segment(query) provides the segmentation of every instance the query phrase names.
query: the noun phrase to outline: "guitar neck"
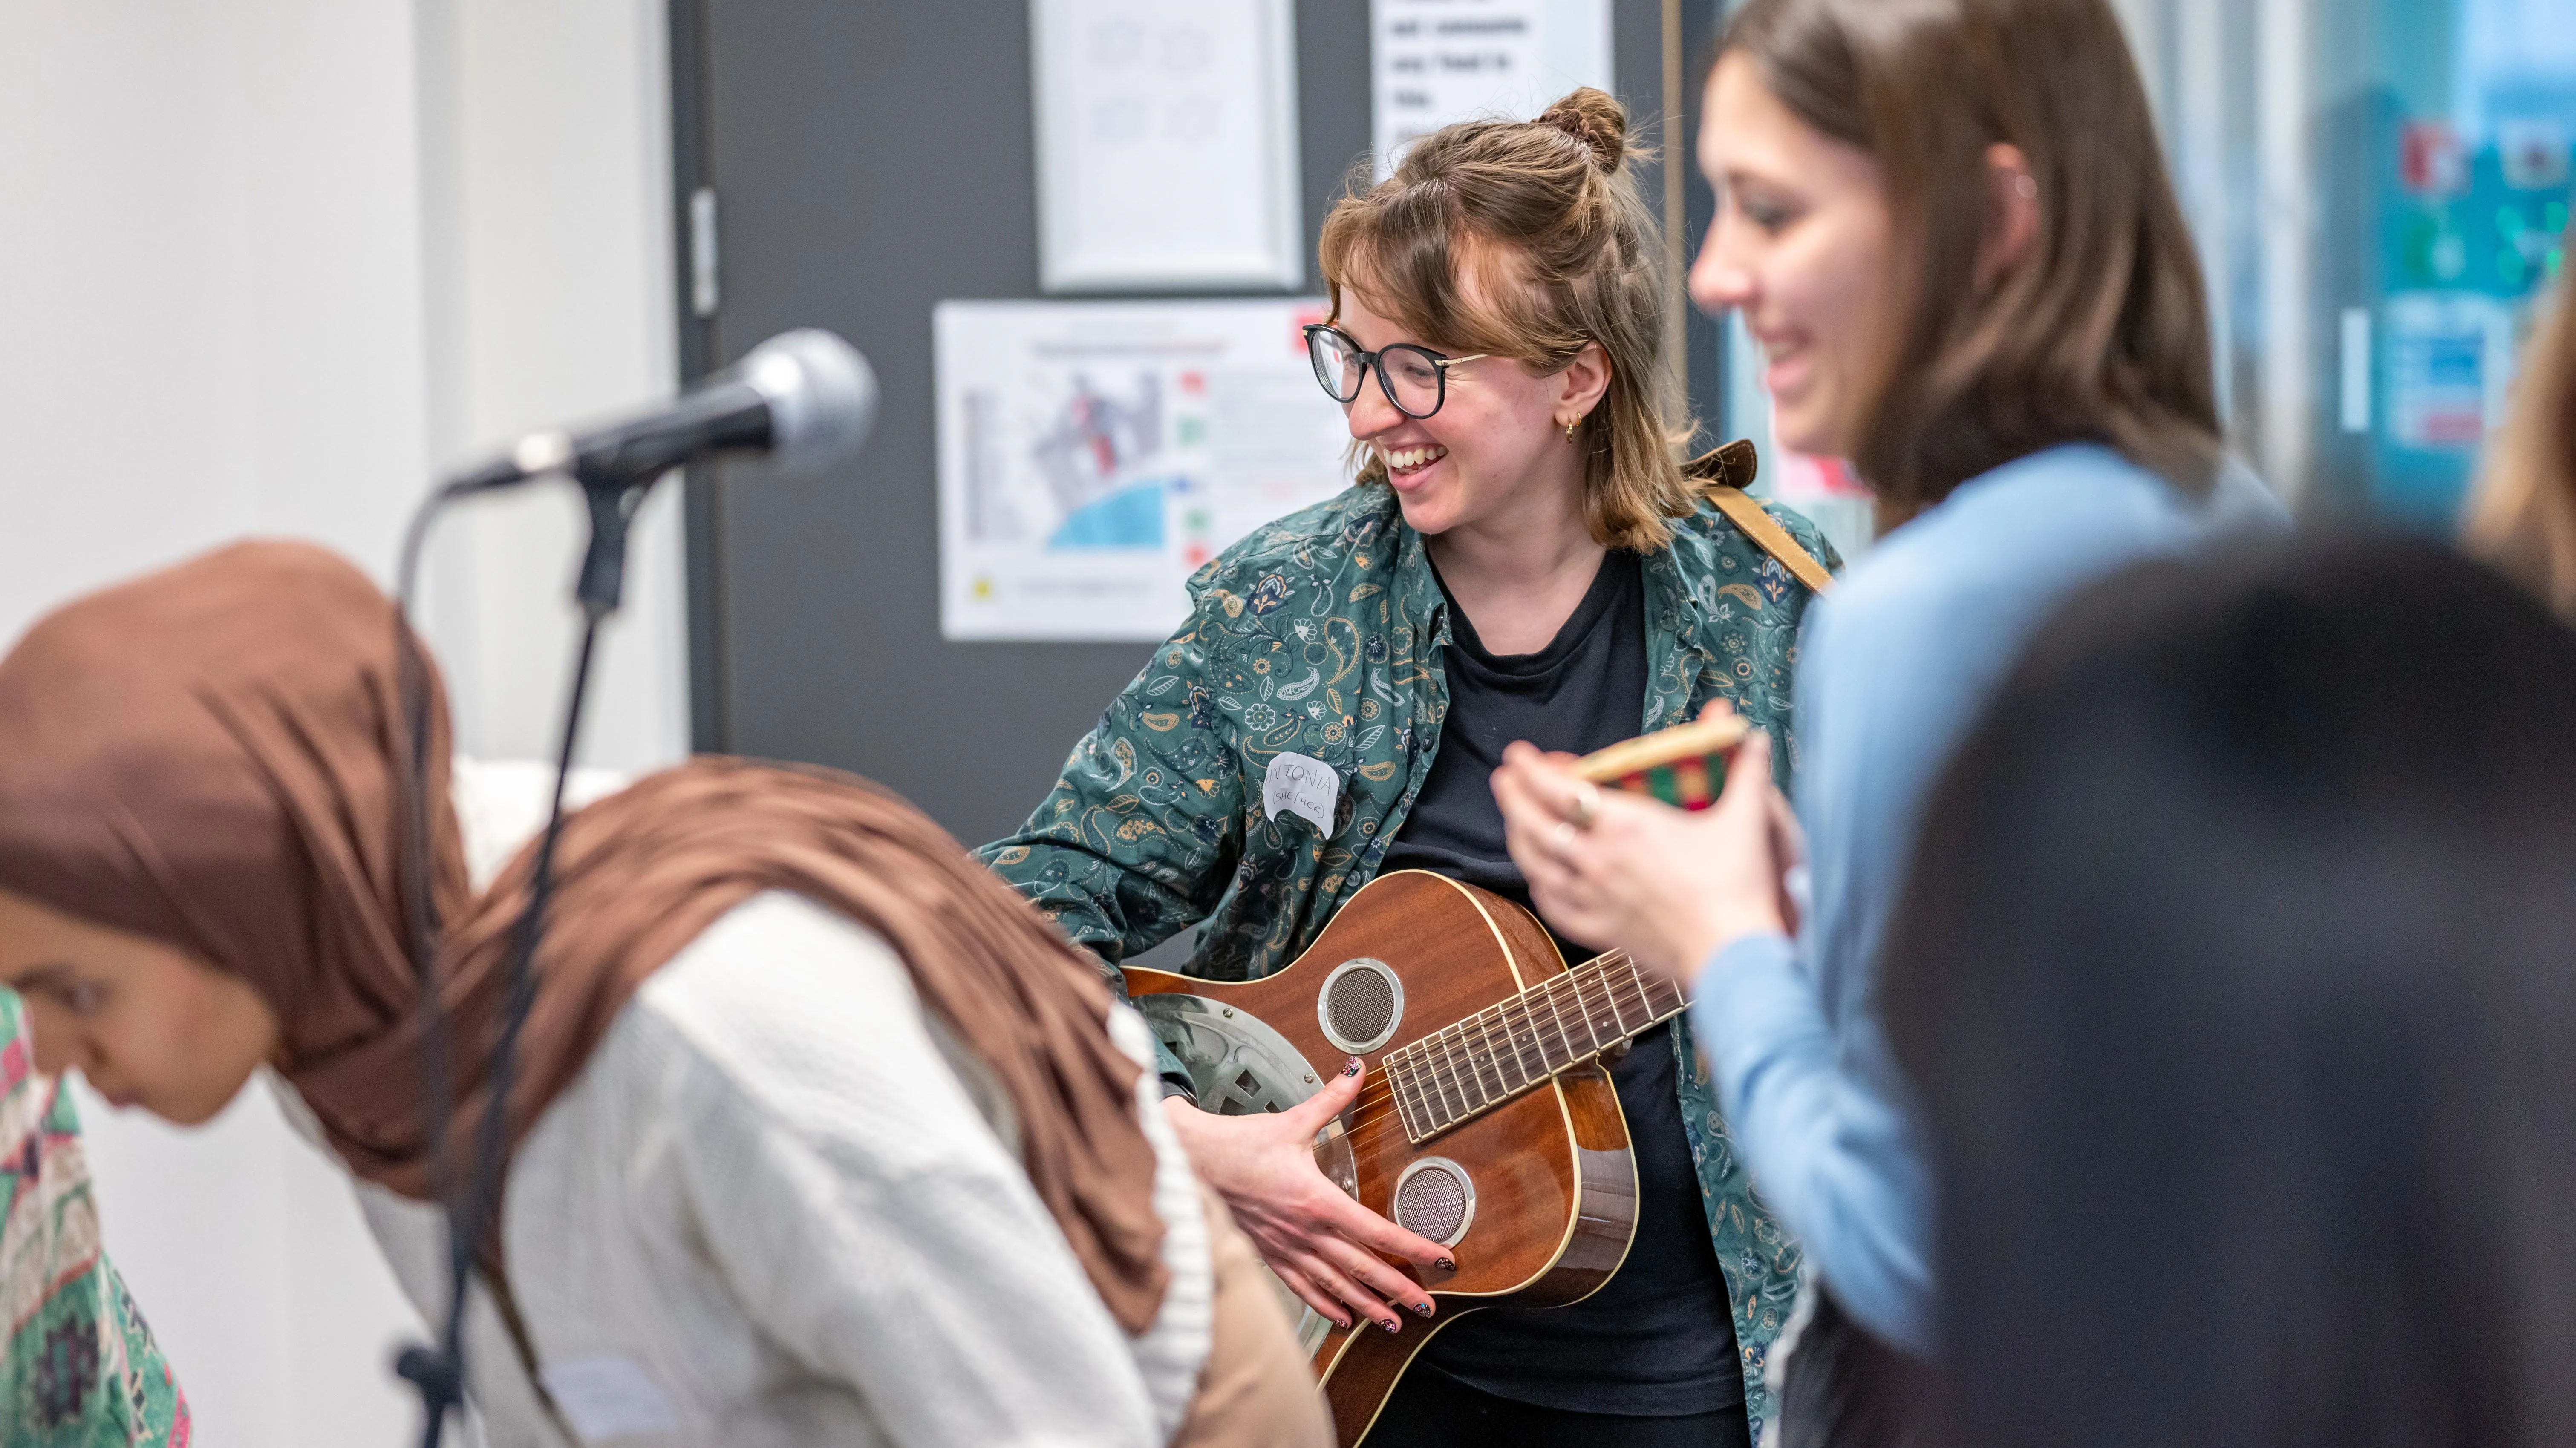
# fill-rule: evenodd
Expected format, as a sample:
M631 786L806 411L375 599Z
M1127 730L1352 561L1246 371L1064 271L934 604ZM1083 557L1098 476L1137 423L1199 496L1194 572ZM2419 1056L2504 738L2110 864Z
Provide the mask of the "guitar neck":
M1387 1053L1379 1061L1409 1138L1417 1143L1483 1113L1564 1072L1596 1061L1604 1052L1680 1012L1687 1001L1677 985L1640 969L1624 952L1613 951L1527 989L1491 1007Z

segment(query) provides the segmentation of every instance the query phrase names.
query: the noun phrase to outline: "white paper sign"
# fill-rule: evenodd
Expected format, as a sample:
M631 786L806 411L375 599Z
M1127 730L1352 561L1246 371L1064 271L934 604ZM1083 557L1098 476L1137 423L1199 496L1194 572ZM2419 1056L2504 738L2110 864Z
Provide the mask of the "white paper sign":
M1292 0L1032 0L1032 56L1042 285L1049 291L1301 286L1304 269Z
M1404 147L1422 135L1458 120L1493 118L1529 119L1571 90L1583 86L1613 90L1610 0L1372 0L1373 148L1381 178L1390 174Z
M1263 802L1266 816L1275 821L1285 814L1301 815L1313 822L1322 834L1331 835L1342 781L1334 769L1321 761L1296 752L1284 752L1273 757L1264 775Z
M678 1419L661 1391L642 1367L629 1357L597 1355L545 1364L540 1374L544 1387L567 1422L586 1443L601 1443L629 1437L677 1434Z
M1206 302L942 302L934 314L943 636L950 639L1162 640L1186 618L1188 575L1257 526L1332 495L1346 485L1347 422L1312 374L1299 327L1325 315L1318 299Z

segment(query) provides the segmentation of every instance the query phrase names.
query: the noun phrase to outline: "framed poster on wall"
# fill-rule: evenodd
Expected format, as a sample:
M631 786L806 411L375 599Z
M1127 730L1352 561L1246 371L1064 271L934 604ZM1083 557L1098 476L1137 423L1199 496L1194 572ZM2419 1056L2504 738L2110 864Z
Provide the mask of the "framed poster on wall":
M1188 616L1187 578L1219 552L1259 526L1348 486L1346 418L1315 380L1300 327L1325 315L1321 298L1171 301L944 301L934 311L942 637L952 640L1156 641Z
M1293 0L1030 0L1041 287L1050 292L1296 289L1304 278Z

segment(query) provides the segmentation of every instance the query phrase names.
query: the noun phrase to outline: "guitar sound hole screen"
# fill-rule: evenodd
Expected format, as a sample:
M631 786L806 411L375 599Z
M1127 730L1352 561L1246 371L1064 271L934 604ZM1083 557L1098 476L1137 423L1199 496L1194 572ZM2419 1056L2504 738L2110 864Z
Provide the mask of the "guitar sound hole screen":
M1330 1014L1339 1034L1348 1041L1367 1041L1379 1038L1391 1025L1396 1002L1389 978L1378 970L1364 968L1345 972L1331 987Z

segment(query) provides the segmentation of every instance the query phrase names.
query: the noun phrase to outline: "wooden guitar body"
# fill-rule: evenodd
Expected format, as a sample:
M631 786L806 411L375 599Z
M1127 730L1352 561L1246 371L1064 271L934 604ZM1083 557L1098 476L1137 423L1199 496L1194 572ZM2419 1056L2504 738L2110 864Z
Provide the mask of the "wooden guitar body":
M1595 1292L1623 1261L1634 1232L1637 1186L1627 1129L1607 1072L1587 1059L1518 1086L1454 1124L1440 1125L1417 1107L1400 1115L1380 1063L1429 1036L1567 972L1551 938L1530 914L1490 894L1426 872L1399 871L1370 882L1295 962L1262 980L1230 984L1135 968L1125 973L1131 998L1191 1068L1202 1108L1231 1114L1283 1109L1317 1090L1355 1054L1371 1068L1360 1099L1317 1144L1318 1164L1365 1206L1437 1241L1453 1241L1453 1273L1386 1259L1430 1290L1438 1310L1391 1335L1362 1318L1345 1330L1310 1312L1302 1329L1344 1448L1363 1439L1399 1377L1432 1335L1465 1312L1502 1303L1554 1307Z

